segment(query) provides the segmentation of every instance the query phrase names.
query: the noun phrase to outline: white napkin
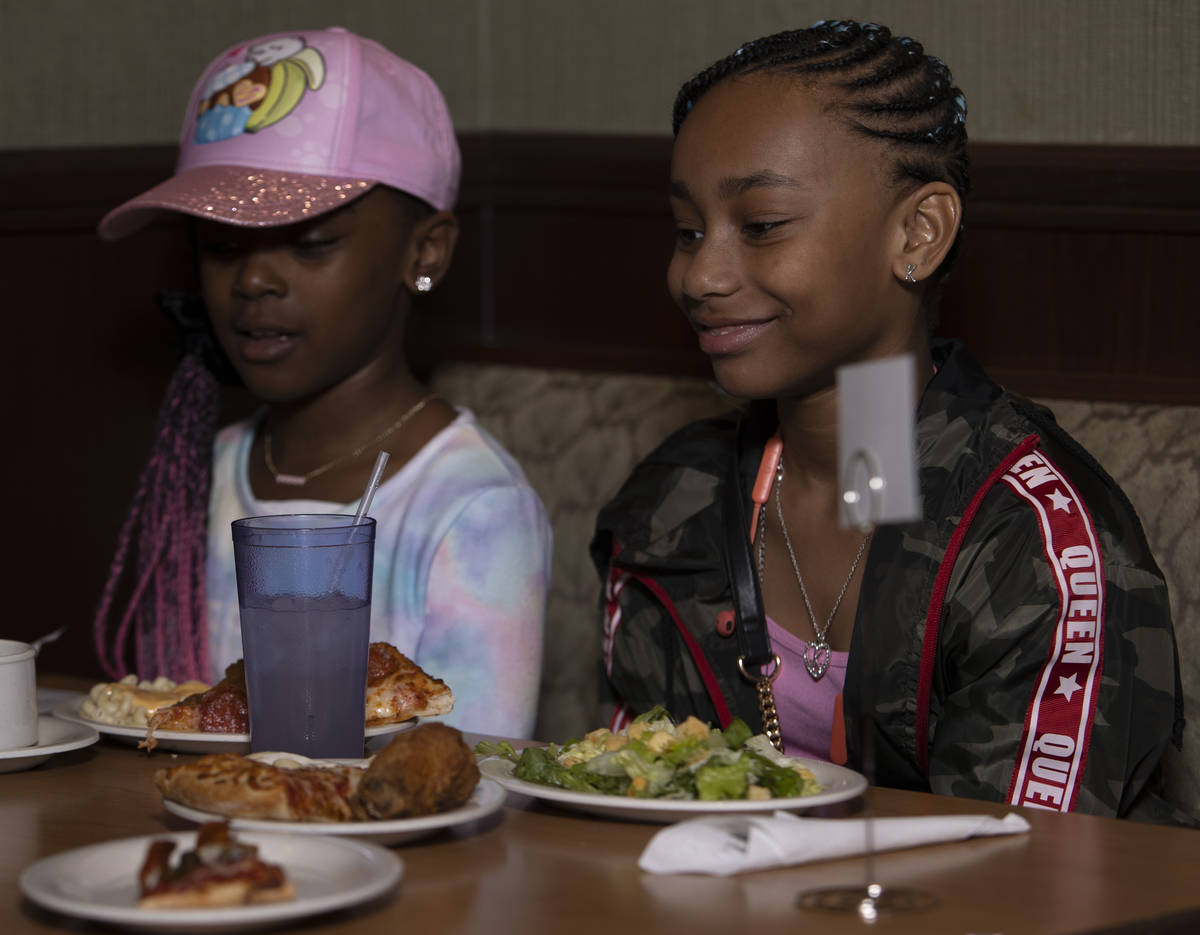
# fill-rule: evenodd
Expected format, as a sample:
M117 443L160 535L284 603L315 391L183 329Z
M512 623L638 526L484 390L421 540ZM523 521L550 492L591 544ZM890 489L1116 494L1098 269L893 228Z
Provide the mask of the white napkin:
M770 815L736 815L694 818L670 826L656 833L639 858L639 868L653 873L702 873L724 876L741 872L858 855L866 851L866 819L811 819L782 811ZM880 851L987 836L1028 832L1030 824L1014 812L1000 818L984 815L933 816L873 819L873 850Z

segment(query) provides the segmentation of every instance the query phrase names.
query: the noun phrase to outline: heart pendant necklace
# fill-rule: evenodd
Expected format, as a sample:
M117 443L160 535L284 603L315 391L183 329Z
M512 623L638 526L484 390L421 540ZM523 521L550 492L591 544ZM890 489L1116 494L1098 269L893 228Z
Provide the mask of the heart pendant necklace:
M786 524L781 503L781 491L784 475L783 457L778 460L774 482L776 511L782 534L803 599L815 633L815 640L807 642L803 658L804 666L813 680L818 681L825 675L832 658L832 649L826 638L828 632L868 544L870 533L865 535L833 606L823 625L818 624L796 557ZM765 521L759 537L758 559L760 580L765 577ZM765 520L766 508L765 502L762 507L761 518Z

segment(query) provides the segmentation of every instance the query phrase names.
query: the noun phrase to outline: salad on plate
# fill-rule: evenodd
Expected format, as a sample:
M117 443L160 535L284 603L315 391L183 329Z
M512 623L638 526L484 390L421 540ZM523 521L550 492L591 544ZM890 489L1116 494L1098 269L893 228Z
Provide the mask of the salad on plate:
M517 779L572 791L631 797L687 801L760 800L816 795L824 790L810 769L801 762L778 752L764 734L753 735L749 727L736 717L726 729L713 728L691 715L679 725L659 706L635 718L626 729L614 733L605 727L592 731L579 740L516 751L508 741L477 743L476 754L502 757L514 762L512 774Z

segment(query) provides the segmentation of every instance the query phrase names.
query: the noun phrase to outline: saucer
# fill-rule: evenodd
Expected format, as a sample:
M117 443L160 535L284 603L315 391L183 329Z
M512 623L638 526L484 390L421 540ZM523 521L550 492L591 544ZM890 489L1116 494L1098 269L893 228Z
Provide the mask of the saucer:
M89 726L68 722L51 716L41 715L38 719L38 744L0 751L0 773L14 772L35 767L53 755L89 746L99 741L99 733Z

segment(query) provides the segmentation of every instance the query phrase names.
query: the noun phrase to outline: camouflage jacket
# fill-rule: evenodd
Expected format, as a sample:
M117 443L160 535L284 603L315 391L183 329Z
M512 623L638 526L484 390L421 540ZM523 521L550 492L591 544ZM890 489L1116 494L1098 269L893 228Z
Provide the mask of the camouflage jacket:
M992 383L960 344L937 341L933 357L939 369L919 400L917 438L923 520L877 528L866 561L843 695L849 764L862 769L864 750L872 750L876 783L1045 808L1165 820L1182 817L1156 796L1159 761L1168 743L1181 743L1183 718L1177 656L1165 585L1128 499L1094 460L1056 424L1048 411ZM591 553L603 580L604 678L616 701L635 713L661 703L675 714L723 724L734 714L761 730L755 688L737 672L738 640L718 633L716 617L732 605L722 549L721 486L728 478L738 418L748 419L738 478L746 506L765 440L776 430L773 404L752 404L743 414L690 424L676 433L643 461L599 516Z

